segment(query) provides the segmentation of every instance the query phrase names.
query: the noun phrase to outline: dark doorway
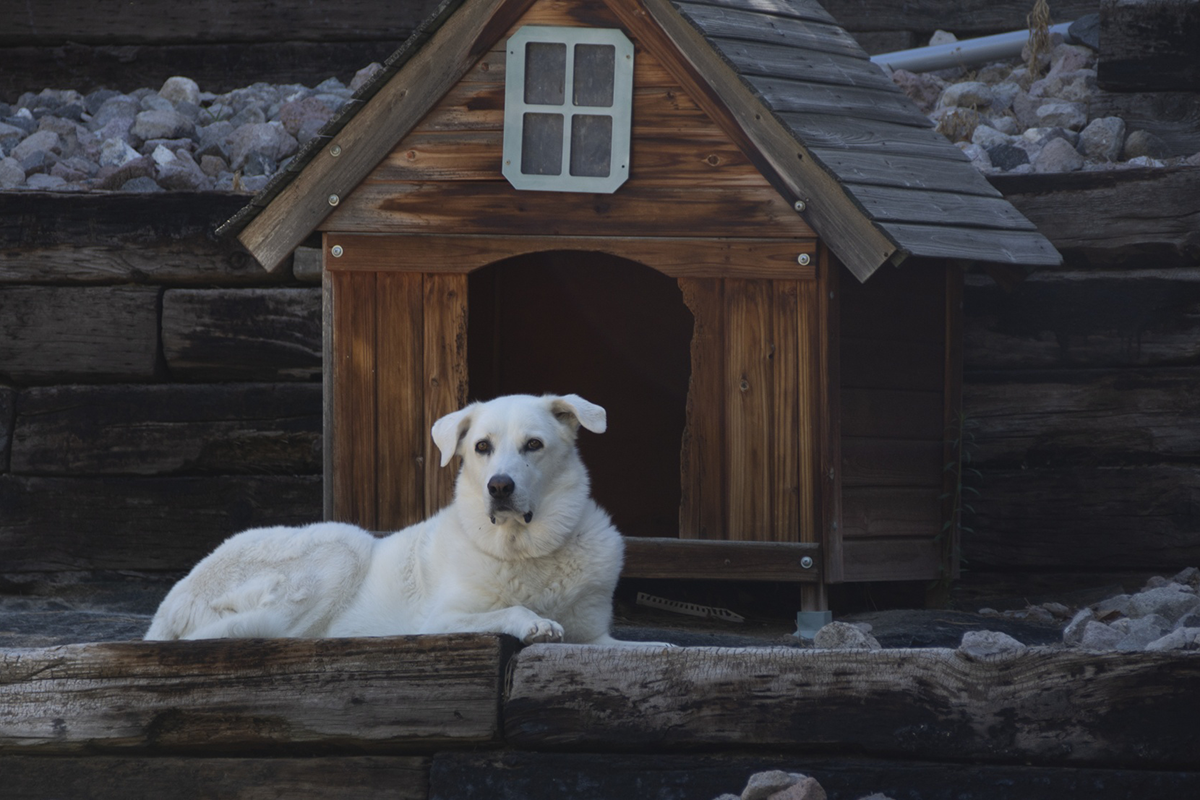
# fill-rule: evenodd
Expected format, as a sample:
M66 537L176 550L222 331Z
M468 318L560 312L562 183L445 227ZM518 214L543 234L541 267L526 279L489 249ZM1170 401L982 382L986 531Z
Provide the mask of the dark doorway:
M594 252L557 251L510 258L472 273L469 279L468 376L472 400L513 393L575 393L607 409L609 430L602 435L580 432L580 449L592 479L593 496L612 516L621 533L633 536L677 537L680 500L680 451L690 370L690 344L694 322L675 280L636 262Z

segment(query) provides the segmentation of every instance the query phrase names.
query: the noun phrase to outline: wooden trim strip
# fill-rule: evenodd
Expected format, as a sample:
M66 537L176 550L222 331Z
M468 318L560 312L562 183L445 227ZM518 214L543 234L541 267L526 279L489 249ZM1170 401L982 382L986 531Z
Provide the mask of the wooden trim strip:
M811 583L821 580L821 547L810 543L754 542L683 539L625 537L625 564L621 577L632 578L779 581ZM806 557L811 559L811 567L805 568L802 562Z
M560 250L598 251L640 262L674 278L718 278L725 277L806 280L816 279L816 239L747 239L559 237L413 235L400 237L385 235L330 233L325 235L326 268L335 271L468 273L505 258L537 252ZM327 256L334 245L342 247L342 258ZM808 265L797 263L800 255L808 255Z

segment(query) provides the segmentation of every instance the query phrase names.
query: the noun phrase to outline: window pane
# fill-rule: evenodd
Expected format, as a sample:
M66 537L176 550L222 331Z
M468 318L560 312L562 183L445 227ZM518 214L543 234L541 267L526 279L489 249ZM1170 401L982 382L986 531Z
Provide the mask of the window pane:
M523 123L522 142L521 173L531 175L561 175L564 121L561 114L525 113Z
M598 45L578 44L574 49L574 84L573 103L578 106L611 107L613 103L615 60L615 48L611 45Z
M525 85L525 102L529 104L562 105L565 100L565 87L566 45L561 43L529 42L526 46Z
M612 117L597 115L575 115L572 121L571 141L570 174L574 176L599 177L607 177L610 173L610 166L612 143Z

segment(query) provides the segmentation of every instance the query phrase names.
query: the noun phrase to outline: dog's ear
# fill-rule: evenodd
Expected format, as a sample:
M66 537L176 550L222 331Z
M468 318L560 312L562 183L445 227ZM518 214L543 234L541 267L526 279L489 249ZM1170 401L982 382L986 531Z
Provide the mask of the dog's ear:
M568 425L575 431L581 426L594 433L604 433L607 425L605 408L587 401L577 395L570 394L551 398L550 409L557 419Z
M458 452L460 444L471 423L474 411L477 405L473 403L465 408L442 417L435 422L431 430L432 439L441 452L441 466L445 467Z

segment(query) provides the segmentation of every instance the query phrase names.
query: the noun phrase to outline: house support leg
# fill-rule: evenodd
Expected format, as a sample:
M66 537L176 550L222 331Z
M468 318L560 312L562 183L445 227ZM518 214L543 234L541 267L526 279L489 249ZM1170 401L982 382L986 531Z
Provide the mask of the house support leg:
M813 639L817 631L822 627L832 621L832 613L828 609L826 585L822 582L811 584L805 584L801 586L801 610L796 614L797 630L793 635L800 638Z

